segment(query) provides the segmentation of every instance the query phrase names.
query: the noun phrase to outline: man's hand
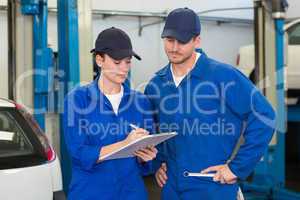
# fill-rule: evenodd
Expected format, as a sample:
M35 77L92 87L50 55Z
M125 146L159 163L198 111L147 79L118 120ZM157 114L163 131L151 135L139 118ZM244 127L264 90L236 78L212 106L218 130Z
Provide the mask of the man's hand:
M157 152L158 152L156 148L152 146L148 147L147 147L143 149L141 149L135 152L134 155L138 157L139 161L144 162L146 162L152 160L156 157Z
M216 172L215 176L213 178L214 181L219 182L223 184L234 184L237 180L237 176L233 174L231 170L230 169L226 163L225 165L221 165L213 166L201 171L201 173L203 173Z
M160 188L161 186L161 188L165 185L168 178L167 175L167 168L166 163L162 163L161 167L159 168L155 174L155 177L157 182Z

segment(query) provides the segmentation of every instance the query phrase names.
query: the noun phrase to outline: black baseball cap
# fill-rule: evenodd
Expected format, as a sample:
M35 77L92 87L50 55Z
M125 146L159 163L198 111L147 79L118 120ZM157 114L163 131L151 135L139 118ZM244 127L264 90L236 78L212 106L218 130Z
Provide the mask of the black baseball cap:
M131 41L129 37L125 32L120 29L113 27L111 27L100 32L95 42L95 48L90 51L92 53L103 53L107 54L111 57L116 60L120 60L124 58L133 56L139 60L142 58L133 51Z
M192 37L200 34L201 28L200 20L197 14L192 10L188 8L178 8L170 12L166 19L165 25L163 31L161 35L162 38L169 37L173 37L179 41L183 43L185 43L189 42Z

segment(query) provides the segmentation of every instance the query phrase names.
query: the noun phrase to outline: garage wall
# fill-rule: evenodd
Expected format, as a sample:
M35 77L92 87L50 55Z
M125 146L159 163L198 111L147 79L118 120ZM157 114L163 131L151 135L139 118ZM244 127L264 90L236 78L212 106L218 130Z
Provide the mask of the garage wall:
M287 12L287 16L285 17L290 18L299 18L300 16L299 7L300 9L300 1L298 0L288 0L289 6Z
M92 37L94 42L99 32L106 28L113 26L118 27L126 31L130 35L135 50L142 56L143 60L139 61L133 59L132 78L132 86L136 89L143 90L143 86L140 85L147 82L156 71L167 63L167 59L164 53L162 42L160 35L163 27L162 23L144 28L141 36L138 35L138 17L111 17L103 19L101 15L93 16L92 27L93 28ZM252 26L246 25L223 24L219 25L213 22L202 22L202 47L208 54L210 56L231 64L235 64L236 57L239 46L252 43L253 37ZM48 42L53 49L57 51L57 23L56 14L50 12L49 16L48 27ZM7 34L4 33L7 31L6 20L6 12L1 12L0 17L1 27L1 44L5 44L0 46L1 55L7 55ZM7 76L3 75L0 80L0 96L7 97ZM7 74L7 56L3 56L0 62L1 64L0 69L2 74ZM145 18L141 20L144 25L159 20L159 18ZM86 68L86 73L90 73L92 66L80 66Z
M132 0L121 0L123 1L116 0L112 0L108 1L104 0L92 0L93 6L94 9L111 10L123 10L138 11L157 12L161 12L171 10L178 7L187 7L200 11L219 8L240 7L249 7L253 6L253 0L225 0L217 0L213 1L207 0L187 0L183 1L177 0L154 0L150 1ZM220 12L214 12L206 15L209 16L215 16L230 17L241 18L252 19L253 15L253 11L245 10L244 11ZM290 18L300 17L299 9L300 5L300 0L288 0L289 6L287 13L287 17ZM57 0L48 0L49 7L56 7ZM0 0L0 6L1 2L5 2L8 0Z
M8 96L8 45L7 40L8 42L7 27L7 21L6 12L2 11L0 11L0 56L0 97L5 98L9 97Z
M163 28L163 23L147 27L143 31L141 36L138 35L138 19L133 17L110 17L103 20L100 15L93 18L93 38L96 39L97 35L101 30L113 26L118 27L126 31L132 39L134 50L143 57L141 62L133 58L132 79L133 88L139 89L143 88L142 84L148 81L154 73L168 62L164 52L162 41L160 35ZM240 46L252 43L253 39L253 35L252 26L246 25L223 24L219 25L213 22L202 22L202 30L201 34L202 40L202 47L207 54L212 57L223 61L230 64L235 64L238 50ZM156 18L143 19L143 23L147 24L159 20Z
M108 27L115 26L125 30L130 36L133 42L134 49L142 56L143 60L139 62L133 59L132 78L133 87L142 90L143 86L137 87L145 82L160 68L167 63L167 59L164 53L160 35L164 24L159 24L147 27L143 31L141 36L138 35L138 17L111 17L103 19L101 15L93 15L92 24L93 28L92 37L94 42L99 32ZM253 37L252 26L248 25L244 25L224 24L218 25L212 22L202 22L202 46L209 56L234 65L239 46L246 44L252 43ZM209 1L170 1L172 0L164 1L157 0L151 1L129 0L119 1L115 0L107 1L92 0L92 9L109 10L138 11L145 12L160 12L169 11L174 8L188 6L196 11L200 11L218 8L231 7L246 7L252 5L252 1L245 1L231 0L226 2L219 0L218 3ZM7 26L6 11L0 11L1 35L1 41L0 52L2 56L0 62L0 72L2 75L0 81L0 96L7 97L7 56L2 55L7 55ZM49 38L48 42L53 49L57 51L57 21L55 13L49 13L48 30L48 34ZM210 16L217 16L247 18L252 18L252 10L244 10L246 11L222 12L211 13ZM143 18L141 23L146 24L159 20L159 18ZM56 7L56 0L48 0L49 7ZM86 68L87 73L92 70L92 66L80 66ZM0 5L6 5L6 0L0 0Z
M153 0L149 1L137 0L121 0L123 1L116 0L112 0L108 1L104 0L92 0L93 9L108 10L130 11L149 12L162 12L169 11L175 8L182 7L188 7L193 9L198 12L206 10L214 9L219 8L245 7L253 6L253 0L242 0L244 1L236 0L217 0L213 1L207 0L187 0L183 1L177 0ZM227 12L217 12L208 14L208 16L216 16L242 18L251 19L253 15L252 11L246 10L242 11ZM49 7L57 7L57 0L48 0ZM298 0L291 0L296 1Z
M117 0L112 0L108 1L104 0L93 0L93 9L110 10L135 11L148 12L159 12L170 11L174 9L180 7L188 7L193 9L197 12L213 9L221 8L244 7L253 6L252 0L225 0L227 1L221 0L216 0L212 1L208 0L187 0L183 1L177 0L154 0L150 1L132 0L125 0L121 1ZM246 10L241 11L225 12L215 12L206 15L213 16L225 17L244 18L252 18L252 11Z
M143 31L142 36L138 36L138 22L137 18L131 17L112 17L104 19L100 16L93 15L93 39L94 41L99 31L112 26L120 27L126 31L132 39L135 49L140 53L143 58L141 62L133 61L132 79L135 86L146 80L163 65L168 61L164 54L160 37L163 24L154 25L146 28ZM252 43L253 39L253 33L252 26L243 26L231 24L223 24L220 26L215 23L209 22L202 22L202 47L210 56L231 64L235 64L236 55L238 51L239 46ZM136 11L145 12L160 12L169 11L177 7L189 7L199 12L201 11L219 8L242 7L250 7L254 4L252 0L248 0L242 1L238 0L216 1L203 0L199 1L191 0L181 1L167 0L163 1L159 0L148 1L134 0L112 0L108 1L102 0L92 0L93 9L106 10ZM1 75L0 82L0 97L7 97L7 42L7 20L5 11L0 11L0 32L1 36L0 41L0 51L1 55L0 64L0 71ZM251 10L244 10L240 11L213 12L205 15L206 16L229 17L248 19L252 19L253 13ZM55 49L57 49L57 28L56 15L50 12L48 29L49 35L49 44ZM300 4L300 0L289 0L289 8L287 14L288 18L300 17L298 10ZM157 20L157 18L148 18L142 20L142 24L150 23ZM57 0L48 0L49 7L56 7ZM8 0L0 0L0 5L6 5ZM93 67L85 66L83 66L89 70Z
M114 26L123 29L128 33L132 40L134 49L142 56L143 60L139 61L133 59L132 78L132 86L136 89L143 90L143 83L147 82L155 72L167 63L167 59L164 53L162 42L160 35L164 24L153 25L144 28L141 36L138 35L139 27L139 22L137 17L122 17L118 16L108 17L104 19L101 15L93 15L93 19L92 26L93 30L92 35L94 42L99 32L106 28ZM202 22L202 46L209 56L219 59L230 64L235 64L238 48L243 45L252 43L253 39L252 25L223 24L219 25L213 22ZM201 11L219 8L242 7L252 7L252 0L243 1L235 0L224 1L218 0L218 3L206 0L198 1L191 0L183 1L166 0L168 1L155 0L151 1L129 0L120 1L116 0L107 1L101 0L92 0L92 8L100 10L138 11L141 12L155 12L159 13L172 10L177 7L189 7L199 12ZM214 12L204 16L230 17L250 19L254 16L252 10ZM56 17L54 14L49 14L49 39L55 49L57 45ZM156 22L160 18L142 18L142 24L146 24ZM56 7L56 0L49 0L49 7ZM87 70L92 70L92 66L81 66Z

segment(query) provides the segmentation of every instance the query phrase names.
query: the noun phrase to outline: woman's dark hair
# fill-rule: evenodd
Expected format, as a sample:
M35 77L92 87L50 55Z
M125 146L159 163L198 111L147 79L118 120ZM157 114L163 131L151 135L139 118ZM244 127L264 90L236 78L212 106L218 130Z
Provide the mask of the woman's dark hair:
M99 76L101 72L101 68L97 65L96 60L97 59L95 59L97 55L102 56L100 57L104 58L104 53L100 52L94 52L93 55L93 78L94 80Z
M102 52L94 52L94 57L96 57L98 55L104 58L104 53Z

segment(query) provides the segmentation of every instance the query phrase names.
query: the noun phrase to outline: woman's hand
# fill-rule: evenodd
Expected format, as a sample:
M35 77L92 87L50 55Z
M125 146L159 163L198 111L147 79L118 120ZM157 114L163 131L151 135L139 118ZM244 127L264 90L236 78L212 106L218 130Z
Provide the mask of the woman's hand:
M157 152L158 152L156 148L152 146L148 147L147 147L143 149L139 150L134 153L134 155L136 155L140 161L145 162L152 160L156 157Z
M137 128L139 129L136 129L130 132L126 139L125 138L125 143L128 144L136 140L145 136L149 134L150 133L146 130L141 128Z
M152 160L156 157L157 151L157 150L154 146L150 146L143 149L141 149L135 152L134 155L137 156L140 161L145 162ZM137 128L130 133L125 140L126 145L127 144L132 142L138 139L148 135L150 133L144 129L140 128Z
M101 157L102 157L113 152L118 149L119 149L132 142L136 140L149 134L145 129L138 128L138 129L132 131L127 137L127 138L119 142L118 142L102 147L100 153L99 158L97 162L99 163L101 161Z

